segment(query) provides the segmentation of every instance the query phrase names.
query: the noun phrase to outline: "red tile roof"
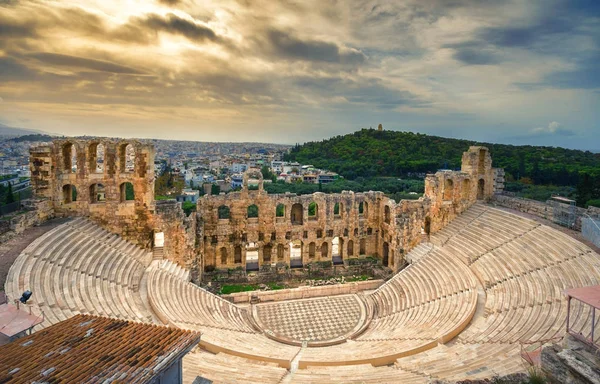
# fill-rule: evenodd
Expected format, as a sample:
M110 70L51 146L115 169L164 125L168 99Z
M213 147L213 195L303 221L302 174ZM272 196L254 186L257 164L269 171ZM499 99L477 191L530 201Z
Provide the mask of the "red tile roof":
M77 383L98 382L125 383L147 383L200 342L200 333L178 329L88 315L78 315L32 334L0 347L0 383L30 383L34 381L54 383Z

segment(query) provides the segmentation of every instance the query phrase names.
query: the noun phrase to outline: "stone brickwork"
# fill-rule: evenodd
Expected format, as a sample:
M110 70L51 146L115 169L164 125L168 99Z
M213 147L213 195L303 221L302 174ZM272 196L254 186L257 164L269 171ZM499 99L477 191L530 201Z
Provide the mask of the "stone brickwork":
M22 201L24 212L18 214L7 220L0 220L0 243L3 243L18 235L28 228L40 224L53 217L53 210L49 200L45 199L28 199Z
M46 198L54 214L61 216L87 216L107 229L145 248L154 247L155 233L164 238L162 257L199 272L213 268L246 268L278 263L295 266L321 261L340 263L349 258L373 256L382 259L382 264L396 271L405 264L404 255L421 241L424 235L438 231L477 200L490 200L500 174L491 168L492 160L486 147L472 147L463 154L461 171L442 171L426 176L424 196L415 201L404 200L397 203L380 192L355 193L347 191L337 194L315 193L311 195L280 194L269 195L264 191L261 171L251 170L245 172L242 191L205 197L198 200L196 213L186 217L176 201L154 202L154 149L152 145L133 140L99 138L95 139L62 139L30 150L31 181L36 196ZM258 189L249 188L250 178L258 181Z
M247 252L258 252L258 265L281 263L289 265L304 265L311 262L336 261L332 252L335 240L339 243L338 261L355 257L375 256L381 259L384 265L396 270L404 264L404 255L421 241L423 235L436 232L448 224L451 220L478 200L490 200L494 191L495 180L488 149L484 147L472 147L463 155L461 171L441 171L427 176L425 182L425 195L418 200L404 200L397 203L380 192L357 193L345 191L338 194L315 193L311 195L280 194L269 195L263 190L262 177L257 170L249 170L244 176L244 185L241 191L217 196L204 196L198 203L198 215L202 223L202 253L204 266L208 268L247 268ZM248 180L251 176L259 179L258 190L248 189ZM298 247L299 259L291 260L294 244Z

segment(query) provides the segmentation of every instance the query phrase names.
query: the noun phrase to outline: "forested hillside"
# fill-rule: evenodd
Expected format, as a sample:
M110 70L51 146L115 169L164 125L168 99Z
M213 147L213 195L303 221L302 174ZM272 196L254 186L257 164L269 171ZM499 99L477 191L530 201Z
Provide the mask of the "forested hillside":
M595 184L600 175L600 154L583 151L552 147L525 146L485 143L432 136L410 132L380 131L372 129L364 129L353 133L317 142L310 142L293 147L285 160L296 161L337 172L346 178L352 180L358 177L406 176L412 173L434 172L440 168L459 169L462 153L472 145L484 145L490 149L494 166L505 168L508 181L520 180L526 184L566 186L577 186L580 181ZM597 198L595 191L586 193L585 200ZM580 205L586 204L581 200Z

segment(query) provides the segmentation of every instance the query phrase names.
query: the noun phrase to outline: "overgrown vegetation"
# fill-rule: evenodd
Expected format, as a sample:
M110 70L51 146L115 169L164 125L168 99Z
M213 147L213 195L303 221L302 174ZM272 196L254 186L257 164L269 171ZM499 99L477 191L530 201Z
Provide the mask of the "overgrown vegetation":
M229 294L233 293L242 292L253 291L261 289L260 284L226 284L221 287L220 294ZM284 289L285 286L273 282L265 284L269 290L277 290Z

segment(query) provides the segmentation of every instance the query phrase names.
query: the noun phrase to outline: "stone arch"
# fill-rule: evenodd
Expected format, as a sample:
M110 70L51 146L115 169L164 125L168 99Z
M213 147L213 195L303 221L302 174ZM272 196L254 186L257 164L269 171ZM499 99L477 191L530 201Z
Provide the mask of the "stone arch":
M318 205L315 201L313 201L309 204L308 209L308 216L309 220L314 220L318 219L319 210L319 206Z
M243 179L242 184L243 182L242 188L244 191L248 191L249 187L249 181L251 177L256 177L258 180L258 190L263 192L264 188L264 183L263 176L260 170L255 168L252 168L243 173Z
M364 215L364 204L366 203L362 202L359 202L358 209L358 214L360 215Z
M77 201L77 191L75 186L71 184L64 184L62 188L62 199L64 204L68 204L72 202Z
M454 188L454 184L452 179L448 178L446 178L444 182L443 200L447 201L451 201L453 200Z
M234 263L237 264L241 264L242 262L242 249L240 245L236 245L234 249Z
M285 260L285 256L284 251L285 253L285 248L283 244L278 244L277 249L277 257L276 261L283 261Z
M63 171L66 173L75 173L77 169L77 152L76 145L71 142L67 142L63 144L61 149L63 158Z
M327 258L328 256L329 245L328 242L323 242L321 245L321 257L323 258Z
M220 250L220 261L222 265L227 265L228 263L228 255L227 248L225 247L221 247Z
M88 169L90 173L104 173L105 155L106 152L104 143L98 142L93 142L88 147Z
M366 239L362 238L361 237L359 244L359 254L361 255L365 255L366 253Z
M291 221L292 225L303 225L303 208L302 204L298 203L296 203L292 205L291 212Z
M90 185L89 189L89 193L90 203L101 203L106 201L105 188L103 184L97 183L95 183Z
M119 144L118 149L118 155L119 173L131 173L135 168L135 150L132 144L127 142Z
M391 220L391 211L389 206L387 205L385 205L384 208L384 219L385 223L390 224Z
M384 242L383 245L382 265L387 267L389 262L389 244L386 242Z
M276 217L285 217L285 205L281 203L276 206Z
M258 218L259 216L259 209L257 205L255 204L253 204L247 207L247 218Z
M347 253L348 257L354 256L354 245L353 240L349 240L347 246Z
M314 242L310 242L308 248L308 255L311 259L315 257L316 255L316 245Z
M470 179L464 179L462 182L462 198L465 199L469 199L470 195L471 183Z
M218 219L225 219L229 220L230 218L230 209L229 207L225 205L222 205L217 208Z
M130 201L135 199L135 195L134 190L132 183L128 182L125 182L120 184L120 202Z
M266 263L270 263L271 261L272 247L270 244L266 244L263 248L263 261Z
M483 200L485 197L485 180L483 179L479 179L478 184L477 200Z

